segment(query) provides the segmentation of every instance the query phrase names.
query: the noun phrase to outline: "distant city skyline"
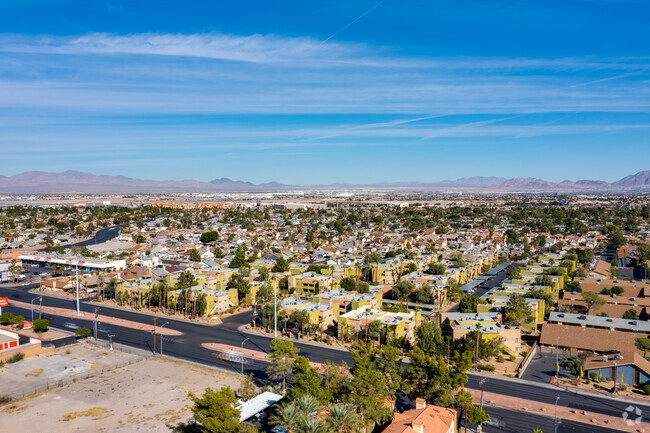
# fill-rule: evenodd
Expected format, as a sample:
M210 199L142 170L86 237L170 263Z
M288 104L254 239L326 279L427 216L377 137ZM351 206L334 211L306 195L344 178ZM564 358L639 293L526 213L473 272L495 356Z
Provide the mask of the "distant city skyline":
M649 167L650 111L650 59L648 51L650 4L632 0L521 2L435 1L351 1L330 3L249 1L222 3L162 1L129 2L117 0L103 3L72 0L35 0L0 5L0 143L3 156L0 174L7 176L33 170L56 172L70 170L147 179L194 179L205 181L223 177L257 183L276 181L287 184L365 183L451 180L470 176L535 177L551 181L595 179L611 182Z

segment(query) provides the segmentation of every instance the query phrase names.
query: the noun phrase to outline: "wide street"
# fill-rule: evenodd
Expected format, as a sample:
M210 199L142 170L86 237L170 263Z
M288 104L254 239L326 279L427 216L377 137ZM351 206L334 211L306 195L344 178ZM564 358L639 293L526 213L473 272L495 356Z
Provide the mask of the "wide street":
M219 343L239 348L243 342L245 348L267 352L269 348L271 337L241 333L238 328L242 325L250 322L252 313L248 312L226 318L222 325L204 325L185 321L162 318L157 319L158 326L168 322L166 328L181 331L181 336L163 336L163 350L166 355L202 364L216 366L234 373L240 373L241 363L238 357L233 360L221 359L214 356L215 352L202 347L202 343ZM572 409L598 413L613 417L621 417L629 404L623 401L591 394L584 395L558 388L489 375L489 379L485 386L485 391L554 405L556 397L560 397L559 405ZM153 336L151 332L99 323L99 339L107 340L109 335L113 335L114 342L153 352ZM295 342L301 354L313 361L321 363L327 360L352 364L352 358L348 352L324 346ZM39 296L28 292L35 285L0 288L0 296L9 298L10 306L2 310L32 318L30 310L11 306L12 301L30 302ZM82 327L93 329L92 312L96 305L89 302L81 302L81 311L85 313L83 318L75 318L46 314L53 328L70 329L70 323ZM101 314L140 323L153 324L153 316L128 310L101 307ZM266 363L258 360L244 359L245 374L252 373L261 379L265 378ZM43 305L74 310L74 301L48 296L43 296ZM650 404L637 404L643 411L643 422L650 422ZM478 389L481 376L471 374L467 387ZM160 352L160 335L157 335L156 350ZM37 311L39 302L35 300L34 304ZM562 429L558 431L579 431Z

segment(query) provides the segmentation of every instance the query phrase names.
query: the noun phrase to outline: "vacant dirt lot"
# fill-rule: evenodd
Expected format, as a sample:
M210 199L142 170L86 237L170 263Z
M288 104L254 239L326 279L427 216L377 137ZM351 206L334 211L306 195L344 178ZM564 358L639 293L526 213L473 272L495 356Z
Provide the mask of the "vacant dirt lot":
M30 430L54 432L170 432L172 426L191 417L190 402L187 396L190 391L199 394L207 387L217 388L228 385L235 389L239 387L240 379L206 369L154 358L150 358L115 370L104 372L87 379L0 406L0 417L2 421L2 431L15 431ZM96 362L96 358L82 361L89 364ZM61 358L54 358L57 364L61 363ZM80 360L69 360L78 365Z

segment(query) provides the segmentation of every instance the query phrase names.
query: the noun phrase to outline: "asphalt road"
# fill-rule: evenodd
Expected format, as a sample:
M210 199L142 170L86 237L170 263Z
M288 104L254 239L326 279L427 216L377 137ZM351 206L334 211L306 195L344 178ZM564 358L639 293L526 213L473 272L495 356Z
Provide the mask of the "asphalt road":
M214 356L215 352L201 347L202 343L218 343L239 347L248 337L244 347L268 352L272 337L244 334L237 329L241 325L250 322L253 313L244 313L224 319L223 325L203 325L165 318L158 318L158 325L169 322L166 328L179 330L184 335L163 337L164 354L186 360L208 365L218 366L234 373L239 373L241 369L241 361L220 359ZM491 376L485 386L485 391L551 404L555 403L556 396L560 397L559 405L575 409L599 413L614 417L621 417L629 403L610 398L594 396L586 396L558 388L552 388L531 384L526 384L516 380ZM113 341L141 349L153 351L153 336L150 332L101 323L98 338L108 340L108 334L114 335ZM324 346L295 342L301 354L313 361L321 363L330 360L338 363L343 361L352 366L353 360L349 353ZM10 306L2 310L31 318L31 310L11 307L11 299L29 302L38 296L26 292L31 286L23 287L0 287L0 296L9 296ZM153 324L153 316L125 310L102 307L101 314L141 323ZM66 324L73 323L77 326L93 329L92 320L63 317L47 314L52 327L66 329ZM245 374L252 373L260 379L266 379L265 370L268 364L262 361L246 359L244 363ZM74 301L44 296L43 305L74 310ZM478 381L483 377L471 374L467 387L479 389ZM650 405L637 404L643 411L644 422L650 422ZM91 313L95 305L90 303L81 302L82 311ZM156 349L160 350L160 335L157 335Z
M546 416L519 411L500 408L484 407L484 410L490 415L491 419L488 423L483 425L483 432L488 433L530 433L535 429L540 429L544 432L553 432L555 426L553 417ZM566 420L562 420L558 426L557 433L607 433L613 431L610 429Z
M65 248L76 247L88 246L92 245L106 242L119 236L119 231L122 225L117 225L104 228L97 231L93 237L87 240L79 242L72 244L65 245ZM44 251L44 247L36 251L40 252Z

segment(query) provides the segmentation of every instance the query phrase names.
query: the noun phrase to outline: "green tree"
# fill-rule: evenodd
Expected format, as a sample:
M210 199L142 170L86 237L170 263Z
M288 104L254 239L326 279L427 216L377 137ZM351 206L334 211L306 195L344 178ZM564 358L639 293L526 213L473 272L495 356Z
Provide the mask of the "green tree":
M444 275L445 271L446 271L446 267L444 264L433 262L432 262L428 264L426 272L429 274L434 275Z
M203 233L200 238L200 241L204 244L208 244L216 241L219 237L219 233L216 231L210 231Z
M233 258L230 262L229 265L230 268L239 268L243 266L247 266L248 264L245 257L244 253L240 251L236 251Z
M364 263L367 264L379 263L382 259L382 255L380 253L376 252L371 252L367 254L366 254L364 258Z
M414 295L414 300L419 303L426 304L431 303L432 295L432 287L428 284L422 284L416 291Z
M288 396L289 400L295 400L304 395L310 395L316 398L321 405L327 405L332 399L332 393L322 386L323 378L316 368L311 367L308 359L302 356L297 356L295 366L295 373L292 382L292 387L288 392Z
M330 431L336 433L350 433L359 431L362 424L359 416L353 406L345 404L335 404L328 407L328 411L327 424Z
M49 324L49 320L45 319L37 319L33 321L33 330L36 332L45 332L48 330Z
M353 357L355 363L350 371L352 378L349 383L350 391L345 397L346 401L355 406L358 412L364 414L364 422L368 426L374 423L381 423L389 420L392 416L392 410L386 407L384 403L390 394L390 387L388 375L378 370L376 362L376 351L369 344L355 343L349 350Z
M622 317L623 319L632 320L639 320L639 317L637 312L634 308L630 308L623 313Z
M395 285L392 290L392 298L396 300L404 300L408 299L411 293L415 287L411 281L405 280L400 280Z
M247 401L259 394L259 390L255 384L252 373L250 375L243 378L237 391L237 394L242 400Z
M459 306L459 312L464 313L477 313L477 306L480 304L486 304L487 302L480 298L469 295L465 295L460 301Z
M508 278L512 280L521 278L521 273L519 267L515 266L516 265L511 265L508 269L508 270L506 274L507 278Z
M529 305L523 296L519 294L512 294L509 298L509 302L501 308L504 323L517 326L521 324L530 322L534 320L534 316Z
M205 295L206 294L201 294L196 298L195 311L196 315L200 317L206 314L207 306L207 299Z
M566 283L564 288L565 292L574 292L581 293L582 289L581 284L577 281L570 281Z
M582 297L586 305L587 309L587 314L590 314L592 308L597 310L607 303L607 301L599 296L597 293L591 292L583 292Z
M270 350L268 354L270 365L267 369L268 376L275 380L282 378L282 388L286 389L286 376L292 373L296 360L298 352L298 348L295 348L292 341L278 338L272 339Z
M241 432L243 427L239 420L240 411L235 408L236 398L230 387L224 387L217 391L210 388L206 388L204 394L199 397L189 392L189 396L193 403L192 411L197 424L198 431L202 433L237 433Z
M285 272L289 271L289 261L285 260L281 255L276 261L272 269L272 272Z
M236 273L231 276L226 286L227 289L237 289L238 293L239 302L243 302L245 298L250 292L250 287L248 279L238 273Z
M292 402L293 403L278 407L274 415L270 417L271 424L285 429L289 433L297 431L304 419L304 414L296 403Z
M440 328L434 321L424 321L417 329L416 333L417 339L417 346L426 353L431 354L442 353L445 345Z
M646 356L646 352L650 351L650 338L638 337L636 338L635 339L635 347L639 350L643 351L644 357Z
M196 249L192 249L191 253L190 254L190 260L194 262L199 262L201 261L201 257L199 251Z

